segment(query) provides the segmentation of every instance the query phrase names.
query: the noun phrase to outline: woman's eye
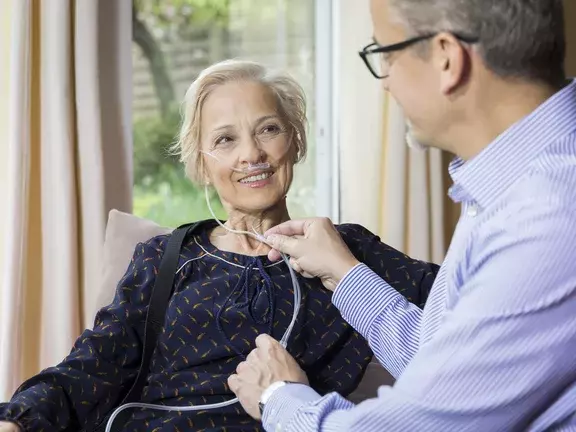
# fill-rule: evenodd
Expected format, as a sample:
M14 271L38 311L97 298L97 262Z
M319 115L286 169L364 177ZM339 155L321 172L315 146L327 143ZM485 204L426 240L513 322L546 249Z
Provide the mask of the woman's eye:
M276 134L280 132L280 127L276 125L267 125L269 126L265 126L262 130L262 133L269 134Z
M222 145L227 144L233 141L232 137L228 136L222 136L218 138L217 138L215 142L215 145Z

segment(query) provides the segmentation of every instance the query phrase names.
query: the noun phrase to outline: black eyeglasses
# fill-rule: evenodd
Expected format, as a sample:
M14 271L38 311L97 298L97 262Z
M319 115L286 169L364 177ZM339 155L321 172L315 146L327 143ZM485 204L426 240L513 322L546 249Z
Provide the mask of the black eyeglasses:
M379 79L388 78L390 65L387 59L386 54L403 50L415 44L435 37L439 33L431 33L414 37L398 43L390 45L382 46L375 42L368 45L359 52L359 54L370 71L375 78ZM478 38L452 33L456 38L463 42L471 44L478 42Z

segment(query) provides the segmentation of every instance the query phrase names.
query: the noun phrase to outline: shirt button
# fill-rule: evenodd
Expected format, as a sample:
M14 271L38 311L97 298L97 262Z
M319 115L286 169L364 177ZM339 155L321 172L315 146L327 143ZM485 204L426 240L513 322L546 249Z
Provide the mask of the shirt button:
M277 423L275 428L275 432L281 432L282 430L281 424L279 423Z
M467 209L467 215L471 217L473 217L477 216L478 212L478 206L475 204L473 203L469 205Z

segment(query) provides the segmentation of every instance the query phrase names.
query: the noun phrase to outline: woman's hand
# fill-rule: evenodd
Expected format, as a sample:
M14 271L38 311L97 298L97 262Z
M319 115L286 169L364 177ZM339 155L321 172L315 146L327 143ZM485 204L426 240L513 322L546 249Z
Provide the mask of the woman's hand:
M246 361L240 363L237 368L236 374L231 375L228 379L228 384L231 390L235 393L243 407L249 415L258 420L260 419L259 403L263 393L272 383L280 381L290 381L308 385L308 380L304 372L293 358L280 343L268 335L262 334L256 338L256 348L247 356Z
M14 423L10 422L0 421L0 432L21 432L21 430L19 426Z
M311 218L313 219L292 220L279 225L269 230L264 234L268 243L273 249L269 254L269 259L274 260L280 259L279 251L291 257L290 261L293 268L306 277L319 277L326 288L333 291L349 270L359 263L350 251L329 218Z

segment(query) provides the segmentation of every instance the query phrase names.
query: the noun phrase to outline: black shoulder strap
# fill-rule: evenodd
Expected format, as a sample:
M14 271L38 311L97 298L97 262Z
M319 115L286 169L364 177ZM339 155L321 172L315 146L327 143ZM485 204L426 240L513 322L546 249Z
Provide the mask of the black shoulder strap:
M152 291L145 323L143 349L140 367L134 383L122 401L120 405L139 401L143 390L146 384L152 356L156 346L158 336L162 330L166 311L173 289L176 272L178 268L180 251L186 236L204 222L197 222L183 225L174 230L170 237L162 258L159 270ZM132 415L129 409L120 412L113 422L112 432L121 431L123 426ZM98 432L104 431L109 418L109 414L93 431Z

